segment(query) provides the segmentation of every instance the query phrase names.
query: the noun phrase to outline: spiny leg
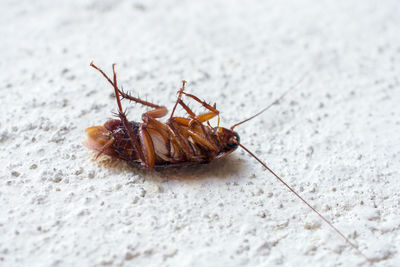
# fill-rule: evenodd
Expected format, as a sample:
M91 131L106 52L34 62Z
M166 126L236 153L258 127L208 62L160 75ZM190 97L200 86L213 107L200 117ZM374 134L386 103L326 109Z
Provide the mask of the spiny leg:
M115 64L113 64L114 82L99 68L93 64L93 61L90 65L101 73L113 87L114 87L116 96L117 96L117 92L123 98L143 105L146 106L154 108L154 110L149 111L145 113L150 115L154 118L159 118L165 116L167 112L167 110L165 106L156 105L156 104L146 101L136 97L134 97L126 93L119 89L116 83L117 82L116 77L115 68ZM122 109L120 102L119 97L117 99L118 106L121 111Z
M169 125L177 132L179 128L179 132L183 131L182 126L191 128L193 125L198 123L203 132L206 137L206 139L197 133L187 129L185 129L186 133L190 135L198 141L201 139L200 143L204 144L210 148L215 148L215 144L211 144L206 140L210 140L208 133L204 128L201 122L199 122L196 115L184 102L181 97L184 92L186 81L182 81L182 88L178 92L178 97L171 114L169 121ZM183 118L177 117L173 117L175 111L178 104L180 104L190 116L190 119ZM181 139L180 142L184 151L187 156L192 156L192 152L189 143L185 139L183 144Z
M212 106L207 103L204 101L202 101L197 97L191 94L186 93L184 92L185 88L186 81L182 80L182 87L178 92L178 97L171 114L170 119L172 119L177 106L179 104L183 107L190 117L195 118L201 122L204 122L209 120L215 117L216 116L218 116L218 127L219 125L219 112L216 108L216 103ZM209 112L195 116L197 115L186 105L182 99L181 100L182 95L185 95L193 99L203 105L206 109L210 110L210 112Z
M183 100L179 98L177 102L178 103L184 108L189 115L190 119L185 118L177 117L170 118L170 121L174 121L179 123L181 125L185 126L189 128L193 128L195 125L199 125L207 139L210 139L209 135L204 126L201 122L207 121L215 116L210 116L208 119L204 120L203 116L207 114L203 114L196 116L196 115L183 101ZM202 121L199 119L203 119Z
M174 117L170 120L168 120L167 124L170 129L172 130L174 138L174 140L177 144L181 152L185 156L186 160L189 160L193 158L194 154L194 152L186 135L185 131L182 131L182 130L179 124L175 122Z
M132 96L120 90L119 91L123 98L124 98L146 106L154 108L154 109L149 111L142 114L142 118L143 122L139 129L139 136L140 142L142 149L141 154L142 152L144 156L144 160L145 168L149 170L153 168L155 164L155 151L153 142L148 130L148 126L151 122L156 123L156 118L160 118L166 115L168 111L166 107L157 105Z
M182 126L187 127L186 131L194 138L201 143L206 145L209 148L216 150L218 149L218 146L212 138L206 128L201 121L197 118L199 116L195 116L191 118L189 118L175 117L169 120L175 122ZM198 126L197 130L196 130L195 126Z
M174 121L181 125L190 128L185 130L196 142L201 144L209 149L217 151L218 149L218 144L216 144L205 127L202 123L208 121L218 115L218 127L219 125L219 112L216 108L216 104L212 106L201 100L195 96L190 94L185 93L181 88L180 94L177 101L186 111L189 115L189 119L177 117L170 118L170 121ZM197 115L187 106L180 97L182 93L192 98L203 105L205 107L211 111L203 114ZM199 130L195 130L195 126L199 126Z
M150 170L154 167L155 163L155 154L154 145L151 137L147 129L147 125L141 124L139 130L139 138L141 142L142 152L144 156L145 160L144 159L145 169Z
M145 115L154 118L160 118L166 115L168 111L166 107L164 106L157 105L147 101L145 101L139 98L134 97L120 90L119 91L119 92L124 99L127 99L143 105L146 106L154 108L154 110L151 110L147 112L142 115L143 120L145 120L144 117Z
M155 157L154 146L150 135L147 130L148 117L160 117L164 116L167 112L166 107L156 105L146 101L140 100L142 99L132 97L132 99L130 95L125 94L127 98L131 100L142 104L148 106L156 108L157 109L144 113L142 116L144 123L140 125L139 132L140 145L139 143L133 134L132 129L129 127L128 134L131 140L133 138L137 145L135 147L139 153L139 157L143 157L142 161L144 164L146 169L150 170L154 167L155 163ZM116 95L121 92L117 86L117 82L115 68L115 64L113 64L114 83L114 87L116 91ZM127 123L128 121L126 118L125 114L123 114ZM120 102L118 94L118 98L119 102ZM132 134L129 133L130 131Z
M177 103L181 105L189 115L192 118L190 119L195 119L200 122L204 122L208 121L216 116L218 116L218 127L219 125L219 112L216 108L216 104L213 105L215 106L211 106L203 101L201 101L202 105L208 109L212 111L204 113L203 114L197 115L187 106L181 98L178 98ZM182 92L182 93L186 95L186 93Z
M185 110L189 115L189 116L193 118L196 117L195 113L186 105L182 99L178 99L177 103L179 103Z
M142 114L142 119L144 123L145 129L148 124L150 120L153 120L157 118L160 118L166 115L168 111L166 107L164 106L157 105L147 101L145 101L139 98L135 97L132 96L127 93L123 92L123 91L118 89L118 91L124 99L127 99L143 105L146 106L154 108L155 109L146 112Z
M96 156L96 159L98 159L98 157L104 153L107 149L111 147L114 141L114 138L113 137L107 141L100 150Z
M170 120L173 116L175 111L178 104L181 99L182 94L184 91L186 82L184 79L182 82L182 88L178 91L178 95L177 100L174 106L170 116Z
M201 122L208 122L208 121L216 116L218 116L218 123L217 127L219 127L220 120L219 113L219 112L216 107L216 103L212 106L207 103L206 102L201 100L197 97L191 94L190 94L183 92L184 95L193 99L199 103L203 105L202 106L209 110L210 111L196 116L195 118Z
M92 63L90 65L101 73L114 88L117 103L119 112L118 115L126 130L128 134L131 143L138 153L140 159L142 163L144 163L146 167L148 166L148 162L146 162L146 159L140 145L133 132L129 124L129 122L122 108L119 92L120 91L117 86L117 81L115 69L115 64L112 65L113 69L113 81L99 68Z
M211 137L205 126L196 118L189 118L191 119L180 117L174 117L168 121L169 125L173 124L176 125L175 127L180 129L180 131L184 131L187 136L191 136L196 142L201 144L209 149L216 151L218 150L218 145ZM198 128L195 127L197 126Z
M114 88L117 101L117 104L120 112L122 112L122 108L118 93L119 91L118 87L113 83L109 77L105 74L103 70L99 68L92 62L90 64L91 68L92 67L100 72L106 79ZM112 65L113 68L114 76L116 76L114 69L115 68L115 64ZM114 77L114 81L116 81L116 77Z
M209 110L216 115L219 115L219 111L216 108L216 104L215 104L212 106L207 103L206 102L201 100L197 97L191 94L190 94L183 92L182 92L184 95L193 99L204 106L205 108Z
M148 146L143 147L143 135L141 131L140 136L141 143L138 142L129 124L129 122L124 112L123 112L119 94L120 90L118 89L117 82L115 67L115 64L112 65L113 69L113 79L114 83L113 83L118 104L119 108L119 115L126 129L132 145L135 147L136 151L138 151L139 157L144 164L147 169L149 165L148 158L145 154L144 151ZM140 127L140 130L142 130L142 127Z

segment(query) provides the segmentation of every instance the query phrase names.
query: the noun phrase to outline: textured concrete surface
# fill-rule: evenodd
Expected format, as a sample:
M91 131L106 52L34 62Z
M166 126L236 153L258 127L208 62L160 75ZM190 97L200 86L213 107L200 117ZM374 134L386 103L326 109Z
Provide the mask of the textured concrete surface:
M256 119L238 128L243 144L253 151L328 218L378 266L399 266L400 223L400 118L400 5L398 1L208 1L17 1L1 0L0 5L0 266L243 266L368 266L364 259L253 159L239 150L224 161L189 168L147 172L106 157L95 160L93 154L81 145L86 127L104 123L117 108L110 85L88 66L92 60L110 73L112 63L117 63L120 84L144 98L172 107L182 78L187 80L189 91L217 105L221 112L222 124L228 126L253 114L271 102L309 70L305 80L281 102ZM146 109L125 103L131 120L138 120ZM196 111L203 111L197 104L190 103Z

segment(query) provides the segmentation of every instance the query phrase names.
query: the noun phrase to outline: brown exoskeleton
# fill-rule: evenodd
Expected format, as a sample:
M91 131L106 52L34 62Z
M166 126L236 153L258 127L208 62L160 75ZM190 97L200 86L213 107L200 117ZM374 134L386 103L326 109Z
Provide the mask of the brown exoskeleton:
M352 247L367 260L371 261L340 231L295 191L262 161L254 154L241 144L239 136L233 129L237 126L248 121L261 114L285 96L294 86L290 88L271 104L253 116L234 125L230 129L219 127L219 112L215 105L210 105L195 96L184 91L186 82L182 81L182 87L178 92L178 98L166 123L156 120L168 114L165 106L160 106L129 95L118 88L114 63L113 68L113 81L99 68L92 63L90 65L101 73L113 87L118 107L117 119L111 119L101 126L93 126L86 129L88 137L84 142L85 146L97 152L97 156L104 154L124 160L130 163L140 164L149 171L155 167L166 167L200 163L207 163L227 156L240 146L255 159L310 208L348 243ZM154 109L143 114L141 123L128 120L122 108L120 97ZM182 100L183 95L196 101L207 109L206 113L196 115ZM173 117L178 104L188 113L189 117ZM218 127L212 127L208 121L218 116Z
M102 126L94 126L86 129L88 136L84 143L90 149L98 151L98 155L103 154L122 159L131 163L140 163L145 169L150 170L154 167L183 165L193 163L205 163L225 157L238 147L239 137L237 133L232 130L220 127L213 127L202 124L219 115L216 105L212 106L193 95L184 92L185 82L184 80L178 94L178 98L169 118L165 124L157 120L167 114L166 106L160 106L129 95L118 88L115 70L115 65L113 65L114 77L113 81L100 69L92 63L91 66L101 72L114 88L118 107L118 119L109 120ZM142 123L128 121L121 105L120 97L145 105L154 109L142 114ZM209 111L203 114L197 115L182 101L182 94L202 104ZM190 117L174 117L174 111L179 103L188 113Z

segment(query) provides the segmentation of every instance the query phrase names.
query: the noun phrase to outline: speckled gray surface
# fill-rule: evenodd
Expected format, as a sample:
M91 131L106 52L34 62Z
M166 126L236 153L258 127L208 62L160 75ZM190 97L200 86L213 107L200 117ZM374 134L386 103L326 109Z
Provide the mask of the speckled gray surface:
M0 2L0 161L0 266L296 266L344 266L367 265L343 240L242 150L220 162L189 168L146 172L105 157L95 161L92 153L81 145L86 127L103 123L116 108L111 88L89 65L92 60L110 73L112 63L117 63L120 84L145 98L171 107L182 79L187 79L189 91L217 105L221 111L222 124L228 126L256 112L268 104L306 72L310 71L305 80L280 103L258 118L238 128L242 142L258 155L348 236L378 266L399 266L400 133L400 5L398 1L172 1L4 1ZM132 104L129 108L129 119L138 120L145 109ZM203 110L191 102L195 111Z

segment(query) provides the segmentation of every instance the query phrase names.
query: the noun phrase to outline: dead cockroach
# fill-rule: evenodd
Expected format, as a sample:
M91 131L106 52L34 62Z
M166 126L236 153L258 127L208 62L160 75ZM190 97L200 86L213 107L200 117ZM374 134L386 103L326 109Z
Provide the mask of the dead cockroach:
M113 86L118 107L117 119L110 119L102 126L93 126L86 129L87 135L84 145L92 150L97 151L97 157L102 154L121 159L128 162L142 165L147 171L157 167L167 167L201 163L208 163L215 160L224 158L239 147L243 149L256 160L311 209L364 258L371 262L346 236L295 191L280 177L253 153L240 143L239 135L232 129L258 116L284 97L295 85L284 92L279 98L256 114L247 119L233 125L230 129L219 127L220 119L216 104L210 105L191 94L185 92L185 81L182 82L182 87L178 92L178 98L166 123L156 120L167 114L167 108L148 102L124 92L118 88L115 67L113 63L113 81L99 68L92 63L89 65L99 71L107 80ZM121 97L154 109L142 114L142 122L128 121L121 104ZM183 102L182 96L188 97L199 103L206 108L207 112L197 115ZM188 113L188 117L174 117L174 113L178 104ZM217 127L211 127L209 120L218 117ZM302 77L296 84L300 83Z

